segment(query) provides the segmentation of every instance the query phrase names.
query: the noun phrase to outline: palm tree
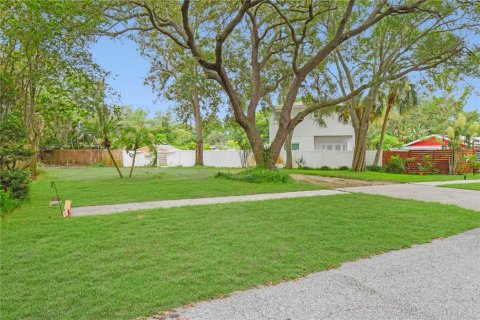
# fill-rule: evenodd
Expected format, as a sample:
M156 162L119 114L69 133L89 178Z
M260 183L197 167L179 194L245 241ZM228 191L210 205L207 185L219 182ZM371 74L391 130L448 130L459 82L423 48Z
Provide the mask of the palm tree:
M385 106L383 119L380 136L380 140L378 144L375 159L373 164L378 166L383 146L388 119L391 112L395 107L399 114L403 114L407 111L417 106L418 102L417 93L413 84L409 82L407 78L403 78L395 82L389 83L387 86L387 91L382 92L379 96L380 101L380 105Z
M110 114L107 106L103 104L97 107L98 125L98 131L100 136L102 140L101 144L107 151L120 177L120 178L124 178L116 162L110 149L112 144L111 137L117 125L117 121L115 121L114 117Z
M119 144L120 144L128 151L133 152L133 156L132 163L129 174L130 179L132 175L138 148L147 145L152 148L151 144L154 140L154 137L149 126L148 125L147 112L143 110L138 109L128 115L122 124L119 140Z

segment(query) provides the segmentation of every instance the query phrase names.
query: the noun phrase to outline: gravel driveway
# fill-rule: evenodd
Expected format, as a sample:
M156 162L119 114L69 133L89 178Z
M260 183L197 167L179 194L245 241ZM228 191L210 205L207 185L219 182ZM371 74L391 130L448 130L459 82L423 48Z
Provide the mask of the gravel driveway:
M349 263L345 263L338 269L315 273L299 280L286 282L278 285L238 292L226 298L204 302L166 315L153 316L149 319L203 319L208 320L221 319L238 320L259 319L300 319L304 320L311 319L430 319L434 320L453 319L471 320L480 318L480 228L441 240L435 240L430 244L417 245L409 249L394 251Z

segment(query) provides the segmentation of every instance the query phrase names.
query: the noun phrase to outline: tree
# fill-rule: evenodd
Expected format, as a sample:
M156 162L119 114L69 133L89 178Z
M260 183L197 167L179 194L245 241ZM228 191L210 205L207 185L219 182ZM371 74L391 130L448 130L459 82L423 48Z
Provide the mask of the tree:
M120 177L123 178L123 175L111 151L112 142L112 138L117 130L116 129L119 124L119 119L115 117L115 116L104 103L97 106L98 132L98 133L102 140L101 144L107 151Z
M235 120L244 130L249 140L258 166L273 168L286 138L303 119L315 110L348 101L371 85L363 85L338 97L323 100L309 106L294 117L291 116L292 107L302 86L313 71L328 59L341 44L365 32L384 18L394 15L403 15L422 9L422 0L405 5L393 5L385 1L374 4L352 1L344 2L333 1L279 2L264 0L245 0L241 2L220 1L213 3L184 0L181 5L174 2L161 5L153 1L127 1L107 12L107 17L113 20L114 29L110 29L110 34L116 35L135 30L147 33L155 31L170 39L177 45L189 51L208 77L221 85L228 97ZM261 101L276 91L282 81L288 82L282 87L287 88L280 115L279 128L270 146L266 150L256 126L256 113ZM192 19L198 23L198 33L192 30ZM249 81L245 83L245 70L249 70ZM286 69L278 77L277 69Z
M152 143L154 138L148 123L147 112L141 109L138 109L128 114L121 124L121 129L118 144L124 147L128 151L132 152L133 159L129 174L129 179L132 176L138 149L143 146L148 146L153 149Z
M157 93L159 97L163 97L174 102L173 109L180 119L186 123L193 120L195 131L195 135L196 143L195 148L196 152L195 161L195 165L203 165L203 130L205 120L215 121L215 116L218 111L220 103L219 86L206 78L200 67L186 50L180 47L176 47L174 42L162 38L158 32L153 32L147 37L138 36L134 38L140 46L142 55L146 56L151 62L150 75L146 80ZM164 50L169 47L172 49Z
M377 145L377 150L373 165L378 166L379 164L380 156L383 148L386 130L390 112L396 107L398 114L402 115L407 111L417 106L418 102L417 93L413 84L408 82L406 78L403 78L398 81L386 83L387 92L381 92L379 96L381 105L385 106L384 114L382 124L379 141Z
M42 101L50 92L64 88L70 83L68 79L78 73L94 74L100 69L92 62L87 45L93 38L92 34L102 19L101 13L95 10L96 6L89 0L79 2L67 1L37 1L33 0L17 1L0 0L1 15L0 24L0 73L9 75L9 79L14 82L16 88L13 101L9 108L15 107L22 110L23 123L28 140L28 147L34 152L29 165L33 176L36 177L36 165L40 142L45 126L45 120L42 114L42 110L46 105Z
M432 2L427 4L419 11L407 15L387 17L375 25L371 33L360 36L336 49L334 60L337 70L335 76L343 93L352 92L361 83L367 82L371 84L364 93L351 99L348 103L350 110L350 118L355 131L355 148L352 169L356 171L365 171L366 140L372 114L376 108L379 93L383 83L398 80L414 72L421 73L422 76L433 78L436 72L443 73L459 74L472 72L472 65L478 65L478 60L475 55L467 54L469 48L475 48L476 44L469 44L463 34L456 32L459 30L478 29L478 24L470 24L469 20L473 12L466 12L467 8L461 3L449 3L444 7L439 7L438 3ZM465 12L464 16L458 16L458 12Z
M452 125L447 128L446 133L449 139L448 147L452 152L449 158L449 174L455 174L460 158L460 153L462 149L462 145L464 141L463 135L466 123L466 118L463 114L459 114Z

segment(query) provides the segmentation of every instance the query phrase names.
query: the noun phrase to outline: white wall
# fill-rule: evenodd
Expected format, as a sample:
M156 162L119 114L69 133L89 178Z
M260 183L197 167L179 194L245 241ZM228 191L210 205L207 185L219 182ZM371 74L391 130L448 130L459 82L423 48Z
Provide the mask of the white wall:
M150 153L137 152L137 154L135 160L135 167L139 167L148 166L152 163L153 157ZM130 153L124 150L122 155L123 159L123 167L130 167L132 163L133 159L133 154L131 151Z
M220 167L241 167L241 162L239 152L236 150L205 150L203 154L205 166ZM171 152L167 153L167 166L194 166L195 162L195 150L179 150L181 151Z
M319 168L323 166L327 166L331 168L337 168L343 166L351 167L353 159L353 151L319 151L321 150L313 151L303 151L292 151L293 164L296 168L296 160L301 158L302 156L305 162L305 166L313 168ZM367 151L366 158L366 165L372 165L374 160L376 151ZM286 152L282 150L281 154L281 158L285 163L286 157ZM380 162L381 164L381 157Z
M319 168L323 166L327 166L333 168L337 168L343 166L351 167L353 156L353 151L302 151L292 151L293 160L293 164L296 168L296 160L303 156L305 162L305 166L315 168ZM209 150L204 152L204 165L215 167L241 167L240 157L238 151L234 150ZM194 166L195 162L195 150L181 150L167 153L167 166L186 166L184 167ZM373 164L376 151L367 151L366 158L367 165ZM285 164L286 158L286 153L283 149L280 154L280 157Z

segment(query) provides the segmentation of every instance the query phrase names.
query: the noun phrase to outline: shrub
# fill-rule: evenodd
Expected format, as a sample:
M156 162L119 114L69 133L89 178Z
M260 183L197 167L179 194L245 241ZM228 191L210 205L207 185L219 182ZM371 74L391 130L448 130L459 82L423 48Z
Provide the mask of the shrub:
M347 166L341 166L337 169L341 171L349 170L351 169Z
M331 170L331 168L327 166L323 166L319 168L321 169L319 170L328 170L326 171Z
M87 165L90 167L106 167L106 164L102 162L96 162L91 164Z
M400 156L396 155L392 155L387 162L386 167L386 172L391 173L401 173L405 170L404 161Z
M14 169L12 170L2 170L0 177L0 183L2 190L6 193L8 193L11 198L21 200L26 198L28 194L29 190L30 177L29 172L25 170Z
M439 171L435 166L434 162L433 164L432 156L430 155L425 155L423 158L423 159L422 163L417 163L419 170L425 174L430 174L428 173L435 174L439 172Z
M0 216L2 216L10 212L16 207L18 206L19 202L19 200L13 199L9 196L10 195L2 190L0 190Z
M410 173L411 171L411 167L413 163L415 160L415 158L413 157L409 157L404 160L404 168L406 172Z
M368 171L375 172L380 172L384 169L380 166L376 165L369 165L371 166L366 166L366 168Z
M298 168L305 168L306 163L302 155L301 157L296 159L295 161L297 165Z
M252 183L265 183L270 182L287 183L293 181L289 174L285 171L277 170L272 170L261 168L253 168L236 173L224 172L218 172L216 177L245 182Z

